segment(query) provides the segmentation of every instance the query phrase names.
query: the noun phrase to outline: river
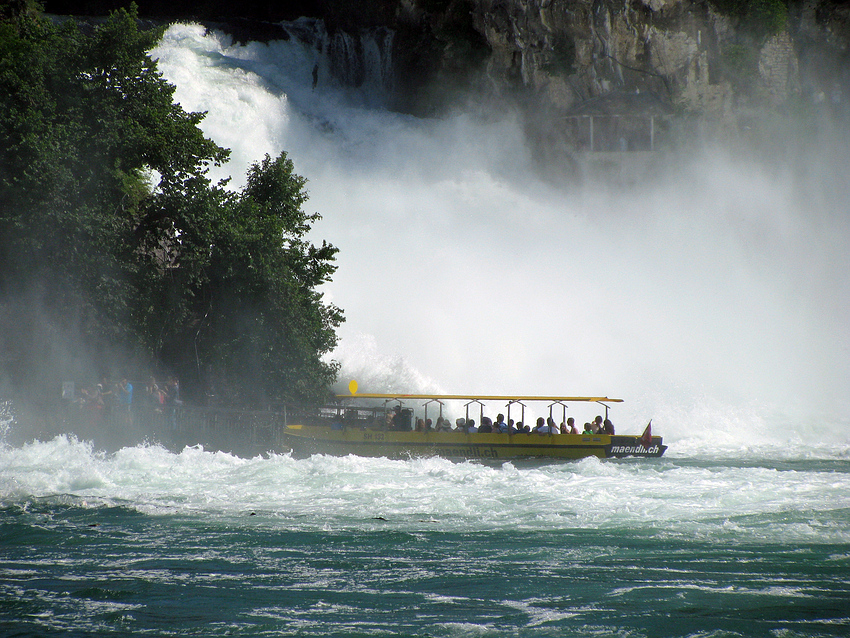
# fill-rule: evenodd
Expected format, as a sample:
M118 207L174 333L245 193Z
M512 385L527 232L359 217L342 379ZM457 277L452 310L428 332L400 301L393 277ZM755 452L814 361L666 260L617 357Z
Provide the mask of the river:
M3 416L0 467L0 635L315 636L433 636L844 637L850 626L850 387L850 267L846 136L771 163L711 145L671 162L638 183L612 183L590 177L569 185L539 179L518 115L463 105L441 118L421 119L389 112L381 104L386 78L376 71L358 92L334 84L318 52L296 41L240 45L196 25L171 26L155 54L185 109L209 111L203 130L233 152L233 163L215 173L238 188L249 163L286 149L309 184L308 209L322 213L313 234L340 247L339 270L324 294L347 313L335 357L342 365L341 388L356 378L362 391L603 395L626 399L611 413L620 433L640 433L649 417L670 448L663 459L496 463L317 457L297 460L273 448L248 459L196 445L173 450L148 436L109 450L70 433L27 439L25 419Z

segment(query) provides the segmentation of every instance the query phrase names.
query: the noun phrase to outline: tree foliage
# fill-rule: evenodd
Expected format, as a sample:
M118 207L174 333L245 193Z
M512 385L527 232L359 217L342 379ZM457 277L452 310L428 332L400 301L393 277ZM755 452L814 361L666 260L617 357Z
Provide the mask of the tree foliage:
M736 19L744 29L760 40L764 39L781 31L785 28L788 14L788 0L711 0L712 4L722 13Z
M343 319L340 309L324 304L317 288L333 275L336 249L325 242L318 248L305 239L317 216L304 213L306 179L297 175L285 153L251 166L246 186L237 193L209 180L208 169L227 160L229 152L205 137L199 127L203 113L187 113L173 100L174 88L162 78L148 52L161 36L161 30L139 30L135 6L112 13L107 20L93 28L69 20L56 25L30 5L20 1L0 6L0 296L3 316L12 322L21 309L40 309L39 322L13 328L26 338L1 340L0 366L20 385L30 378L38 363L32 344L46 339L26 331L47 331L67 344L76 362L93 358L102 368L112 361L148 361L182 375L185 387L201 392L213 384L218 393L243 399L319 400L336 375L336 365L321 360L336 344L335 329Z

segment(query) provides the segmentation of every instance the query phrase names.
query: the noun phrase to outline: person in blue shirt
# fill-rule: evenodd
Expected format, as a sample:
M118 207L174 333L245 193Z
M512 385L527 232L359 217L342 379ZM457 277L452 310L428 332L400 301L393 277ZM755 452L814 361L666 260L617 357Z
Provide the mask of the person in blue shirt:
M119 412L128 423L132 423L132 412L133 386L126 378L122 378L117 387L117 396L119 408Z

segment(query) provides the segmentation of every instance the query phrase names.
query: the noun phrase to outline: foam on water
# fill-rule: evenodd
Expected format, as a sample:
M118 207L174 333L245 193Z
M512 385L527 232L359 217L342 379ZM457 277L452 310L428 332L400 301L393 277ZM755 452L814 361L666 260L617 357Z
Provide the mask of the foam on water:
M292 529L369 530L391 525L410 531L437 529L456 532L512 530L522 531L631 529L658 536L806 542L850 542L846 521L850 478L845 462L828 461L777 468L756 463L621 462L590 459L568 463L508 463L493 465L430 458L399 460L315 456L301 461L282 454L245 459L192 447L175 454L155 445L126 448L110 455L92 450L91 445L66 437L0 450L0 505L53 500L80 507L125 506L150 515L182 515L221 518L242 517L253 511L264 524Z
M620 428L633 432L653 417L655 429L684 453L761 454L754 446L767 446L780 455L810 454L806 448L849 447L850 319L849 185L837 168L848 161L842 130L819 148L819 156L801 154L787 163L767 166L714 149L696 151L627 190L599 182L577 187L555 187L536 178L518 119L509 113L459 112L434 121L412 118L370 106L368 84L358 98L324 78L314 87L310 70L325 63L320 52L298 40L241 46L192 24L172 26L153 53L185 109L209 111L202 128L220 144L233 149L233 162L216 173L242 183L246 166L266 153L288 152L309 182L310 208L324 215L314 234L341 248L334 280L325 295L347 312L336 357L343 365L343 380L358 378L361 390L606 395L627 399L611 416Z

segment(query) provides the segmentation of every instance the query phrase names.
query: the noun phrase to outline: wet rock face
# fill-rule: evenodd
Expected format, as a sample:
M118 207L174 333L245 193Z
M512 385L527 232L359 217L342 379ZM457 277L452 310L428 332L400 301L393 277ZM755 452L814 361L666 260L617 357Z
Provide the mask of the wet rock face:
M238 39L274 39L280 30L278 23L308 17L322 20L323 31L339 51L340 79L362 84L369 71L351 64L361 40L376 41L376 32L392 50L379 57L395 93L392 103L398 110L425 113L451 101L459 91L515 97L538 108L561 114L592 98L612 93L649 93L680 109L720 117L739 106L774 107L798 96L840 107L850 101L850 5L844 0L552 0L314 0L237 4L216 0L201 5L190 0L137 0L141 16L222 21L230 25ZM56 0L48 7L51 12L78 15L103 14L125 4L122 0ZM767 14L745 16L742 8L772 6L784 14L779 23ZM776 30L766 33L760 26L769 22Z
M818 88L801 76L815 75L828 59L836 69L849 61L848 8L835 0L790 0L782 28L773 33L761 31L755 19L721 10L724 0L408 0L404 5L421 25L432 25L451 11L468 10L475 31L482 36L488 50L484 65L489 88L497 93L520 93L558 111L568 110L575 104L612 92L638 93L650 92L681 108L719 116L742 102L767 106L780 104L801 93L816 93ZM438 38L440 53L433 64L462 68L464 49ZM834 82L833 78L815 81L815 85ZM808 59L821 61L808 66Z
M476 22L493 50L487 73L504 87L518 82L557 109L569 109L573 104L614 91L627 92L651 92L673 102L685 102L688 107L704 108L712 103L711 96L722 91L720 75L711 68L718 52L718 43L730 30L729 21L713 11L707 2L695 0L477 0Z

